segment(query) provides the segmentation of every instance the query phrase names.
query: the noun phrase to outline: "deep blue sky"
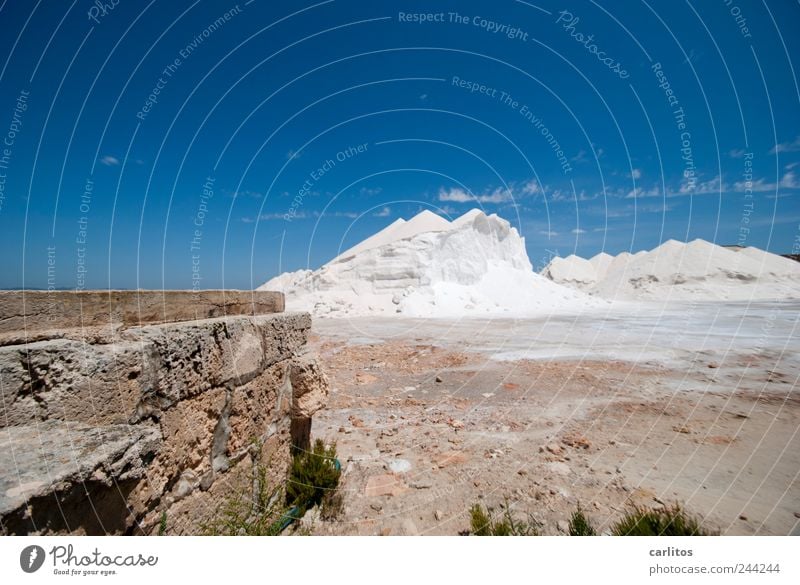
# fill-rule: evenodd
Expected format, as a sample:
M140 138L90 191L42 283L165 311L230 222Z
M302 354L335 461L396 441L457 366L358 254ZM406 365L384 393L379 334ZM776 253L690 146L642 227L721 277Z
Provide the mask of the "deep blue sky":
M795 65L800 54L800 7L797 2L567 2L315 2L130 1L101 12L90 0L30 2L7 0L0 4L0 129L0 159L1 287L254 288L280 271L316 266L391 222L427 208L454 217L477 205L508 219L525 235L531 260L539 267L550 253L585 255L651 248L669 238L752 245L783 253L797 251L800 227L800 95ZM401 12L442 14L430 22L401 22ZM144 109L154 88L160 92L148 111ZM678 103L669 105L666 82ZM752 194L745 191L750 169Z

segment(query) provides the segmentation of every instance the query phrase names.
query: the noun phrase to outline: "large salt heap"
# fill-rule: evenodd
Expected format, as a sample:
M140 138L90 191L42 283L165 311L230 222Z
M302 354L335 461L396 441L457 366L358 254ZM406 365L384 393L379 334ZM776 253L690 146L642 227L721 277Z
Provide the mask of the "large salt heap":
M310 311L317 315L401 314L408 316L455 316L497 314L529 315L557 311L570 311L604 303L534 273L525 248L524 240L506 220L475 209L451 222L426 210L408 221L398 220L381 231L341 254L316 271L304 270L283 274L265 283L260 289L285 291L289 308Z
M729 300L734 301L800 298L800 263L754 248L748 248L738 251L698 239L687 243L670 240L650 251L640 252L634 255L624 252L613 258L603 253L587 261L576 256L554 259L542 273L556 282L572 286L607 299L667 301L674 300ZM574 275L588 272L586 264L594 268L594 283L588 277L577 283Z

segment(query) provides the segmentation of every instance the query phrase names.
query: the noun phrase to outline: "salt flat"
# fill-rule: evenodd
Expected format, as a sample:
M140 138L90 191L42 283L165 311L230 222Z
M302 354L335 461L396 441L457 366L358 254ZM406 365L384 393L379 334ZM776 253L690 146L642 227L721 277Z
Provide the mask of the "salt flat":
M423 319L388 317L357 317L345 319L315 319L314 329L325 336L354 339L381 340L412 338L463 351L481 352L496 360L547 359L606 359L670 365L676 368L701 356L732 360L741 353L758 352L771 355L778 361L794 363L800 375L800 301L788 301L755 303L735 302L618 303L599 311L595 309L578 314L558 314L547 317L525 318L501 318Z
M546 534L558 534L579 502L601 529L610 525L631 504L655 506L677 501L723 534L787 534L796 532L800 515L800 395L798 391L800 344L797 336L800 302L774 303L617 303L601 312L519 319L415 319L400 317L367 317L314 320L312 346L322 358L334 389L330 406L315 418L315 433L336 441L344 467L345 516L338 524L319 527L323 533L362 534L454 534L468 526L467 511L475 501L496 507L507 500L519 515L534 514Z

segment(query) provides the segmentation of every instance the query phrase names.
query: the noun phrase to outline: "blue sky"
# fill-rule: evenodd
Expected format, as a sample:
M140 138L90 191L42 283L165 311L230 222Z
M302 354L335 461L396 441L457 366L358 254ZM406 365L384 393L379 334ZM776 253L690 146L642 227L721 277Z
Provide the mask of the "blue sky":
M429 209L453 218L476 206L509 219L525 237L532 263L539 267L551 253L590 255L651 248L670 238L758 246L778 253L797 252L800 225L800 93L794 65L800 53L800 6L795 2L514 2L271 2L131 2L30 2L7 0L0 4L0 213L4 288L252 288L281 271L317 266L393 221Z

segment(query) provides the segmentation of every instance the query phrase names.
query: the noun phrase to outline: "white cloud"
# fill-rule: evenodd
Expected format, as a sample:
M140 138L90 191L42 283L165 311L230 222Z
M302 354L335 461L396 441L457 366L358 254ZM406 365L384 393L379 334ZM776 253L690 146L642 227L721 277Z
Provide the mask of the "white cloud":
M728 152L730 157L735 159L739 159L743 158L749 152L743 149L734 149Z
M726 192L727 188L722 182L720 175L706 181L696 181L693 185L687 181L684 181L681 185L677 193L670 195L690 195L717 194L721 192Z
M732 189L736 192L744 192L748 190L755 192L762 192L775 191L777 188L777 184L773 182L769 182L762 178L757 179L749 182L745 181L739 181L734 183Z
M576 228L571 231L572 234L578 235L587 233L587 231L579 228Z
M302 154L293 150L289 150L287 153L287 160L295 160L300 158Z
M521 190L523 194L529 195L533 195L541 192L541 188L536 180L530 180L522 186Z
M629 199L652 197L656 197L661 195L661 192L658 187L654 185L651 188L647 189L641 187L637 187L631 190L626 194L624 198Z
M100 159L100 163L101 163L107 166L116 166L120 164L120 162L116 157L109 155L105 155Z
M779 143L774 146L769 152L771 154L775 154L783 152L795 152L800 151L800 136L797 136L794 141L785 143Z
M389 207L385 205L382 209L374 213L373 212L373 216L378 217L387 217L391 215L391 211Z
M547 236L549 238L555 237L559 235L558 232L554 231L546 230L540 230L538 233L541 235Z
M477 195L471 194L466 192L460 188L440 189L438 197L439 201L446 202L466 203L467 202L490 203L503 203L512 200L511 192L507 189L498 187L495 190Z
M359 191L360 194L367 197L376 195L382 192L382 188L378 187L374 188L362 187Z
M642 174L641 170L637 168L633 168L631 172L630 177L636 180L641 178Z
M800 189L800 181L794 171L790 170L791 171L786 172L782 178L781 177L780 185L782 188L791 189Z

